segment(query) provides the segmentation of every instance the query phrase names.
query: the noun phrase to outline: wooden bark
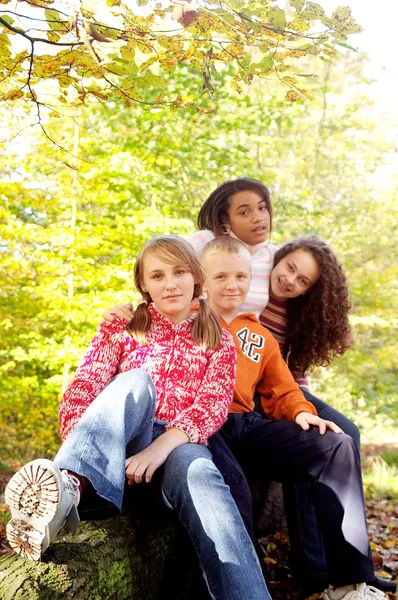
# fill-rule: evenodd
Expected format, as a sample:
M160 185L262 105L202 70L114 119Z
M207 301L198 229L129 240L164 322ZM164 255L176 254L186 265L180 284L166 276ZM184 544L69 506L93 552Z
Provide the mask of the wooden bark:
M13 554L3 558L0 563L0 600L61 600L75 599L94 600L119 599L149 600L161 598L178 598L175 593L179 577L182 584L188 573L193 581L195 576L194 557L184 531L174 519L152 522L131 521L125 517L117 517L109 520L80 524L78 534L61 536L50 546L39 563L23 559ZM185 597L182 589L180 597Z
M0 600L115 600L203 600L208 598L195 556L187 534L172 513L164 512L155 520L148 516L142 519L119 517L106 520L81 523L77 534L73 537L65 532L48 549L39 563L23 559L13 554L5 556L0 562ZM284 524L280 485L261 482L254 485L253 491L257 537L276 530L280 526Z

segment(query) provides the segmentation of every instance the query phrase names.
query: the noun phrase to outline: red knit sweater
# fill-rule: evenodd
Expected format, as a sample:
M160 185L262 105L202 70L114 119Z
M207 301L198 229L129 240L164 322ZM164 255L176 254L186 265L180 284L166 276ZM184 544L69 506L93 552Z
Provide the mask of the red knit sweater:
M116 374L138 368L145 370L153 380L157 395L155 417L169 422L169 427L178 428L187 433L191 442L200 443L219 430L226 419L233 395L235 382L236 350L232 336L223 330L221 343L216 349L207 349L194 343L191 332L195 316L176 324L160 315L153 305L149 305L152 322L146 337L147 345L141 345L125 331L125 323L120 317L109 323L104 323L93 339L88 350L61 400L59 417L62 440L66 438L90 404L106 386Z

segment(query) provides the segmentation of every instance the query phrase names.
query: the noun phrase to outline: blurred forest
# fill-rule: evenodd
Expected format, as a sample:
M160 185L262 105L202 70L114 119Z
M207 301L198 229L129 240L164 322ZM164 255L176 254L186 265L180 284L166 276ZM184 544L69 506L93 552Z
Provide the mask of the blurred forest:
M46 132L59 146L54 144L37 128L20 128L30 109L14 100L12 110L3 103L0 181L0 241L1 245L0 340L1 397L0 402L0 460L12 466L38 455L52 456L58 445L57 408L61 391L71 377L107 306L135 299L131 274L136 253L146 238L161 233L189 234L194 231L197 211L211 190L228 178L245 175L260 179L271 188L275 219L272 241L279 245L300 234L315 233L330 243L345 267L355 308L351 317L356 337L355 345L329 368L313 372L311 390L356 420L369 439L396 440L397 385L397 209L396 200L397 174L393 168L396 149L387 130L379 125L385 117L376 111L367 91L369 83L364 74L365 56L347 52L337 64L316 62L312 57L302 58L301 68L311 74L310 88L314 99L285 104L277 86L258 78L240 94L236 91L234 65L227 65L212 75L217 92L217 103L202 91L202 75L188 66L179 65L167 79L167 93L191 89L201 110L148 107L138 102L128 108L118 100L79 107L66 107L46 124Z

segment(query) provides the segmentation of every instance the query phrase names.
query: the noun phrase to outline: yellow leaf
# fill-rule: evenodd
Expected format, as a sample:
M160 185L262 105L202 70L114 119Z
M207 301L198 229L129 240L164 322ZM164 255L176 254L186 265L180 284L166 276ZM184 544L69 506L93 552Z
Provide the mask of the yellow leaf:
M158 60L158 56L156 55L152 56L148 59L148 60L141 64L140 69L141 72L145 71L148 68Z
M285 96L285 100L289 102L296 102L301 99L301 97L299 93L293 90L289 90L286 94Z
M47 37L49 41L56 42L60 39L60 38L59 34L53 31L48 31L47 33Z
M136 47L135 42L129 42L128 44L121 47L120 50L121 56L126 60L133 60L135 56L135 49Z

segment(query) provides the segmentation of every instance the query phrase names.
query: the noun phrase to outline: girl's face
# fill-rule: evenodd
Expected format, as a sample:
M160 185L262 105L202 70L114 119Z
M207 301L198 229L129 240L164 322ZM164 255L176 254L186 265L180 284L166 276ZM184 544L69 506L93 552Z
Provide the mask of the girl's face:
M255 245L265 241L268 237L270 228L270 215L267 208L265 200L262 199L260 195L253 191L248 190L237 193L231 197L228 213L228 218L225 225L229 226L238 239L249 245Z
M319 278L321 274L318 264L312 254L302 249L298 249L284 257L274 268L271 274L271 290L273 295L278 299L285 300L295 298L307 292L316 282Z
M147 254L143 260L143 276L142 287L143 291L149 293L158 311L163 315L175 323L182 321L190 316L190 304L193 297L195 281L193 276L186 266L168 263L153 255Z

